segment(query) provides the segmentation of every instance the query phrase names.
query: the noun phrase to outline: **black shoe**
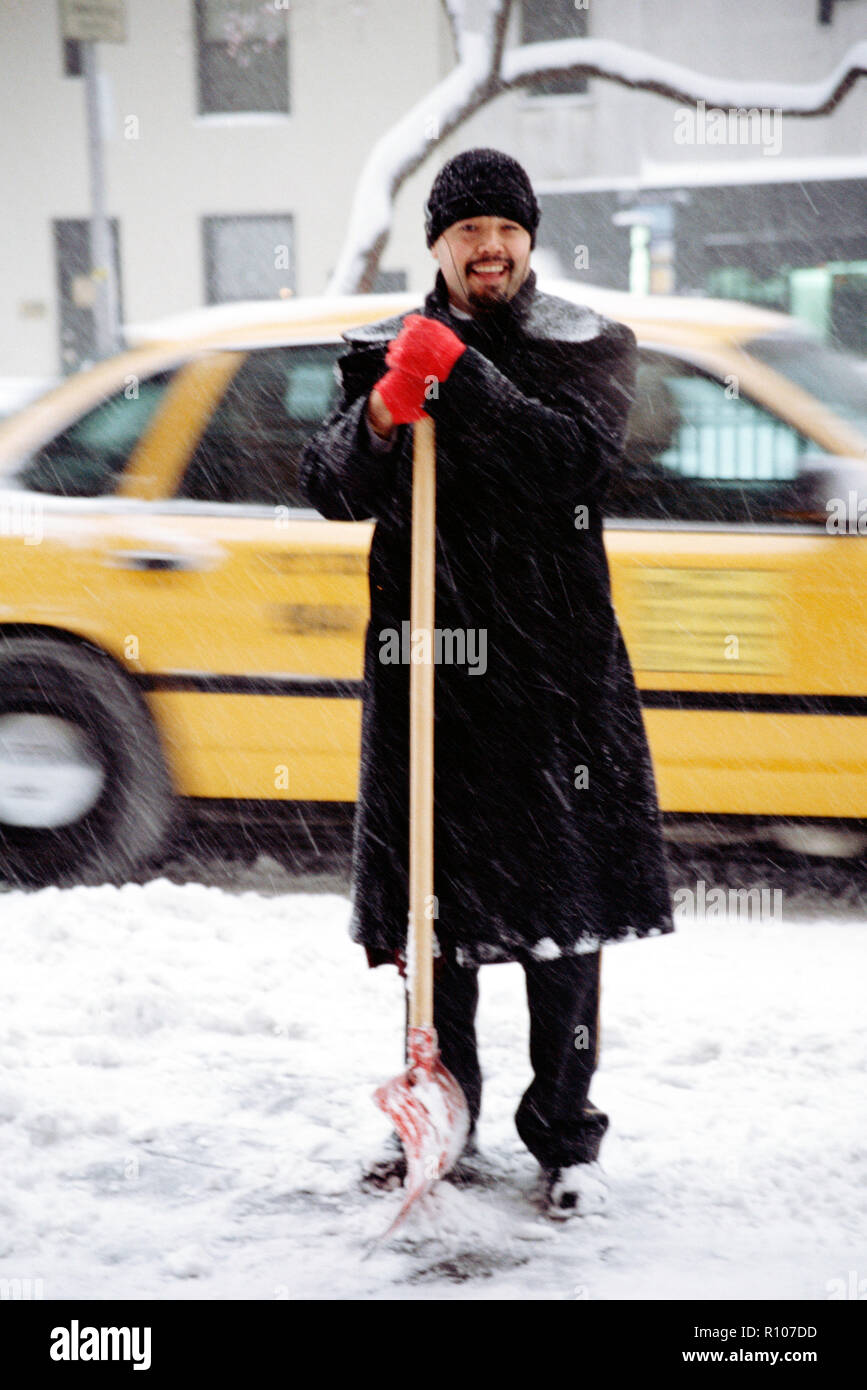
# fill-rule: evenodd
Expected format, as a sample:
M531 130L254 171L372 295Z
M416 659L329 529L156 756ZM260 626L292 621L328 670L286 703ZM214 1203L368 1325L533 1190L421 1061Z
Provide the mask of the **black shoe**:
M608 1185L598 1161L593 1161L555 1168L543 1167L542 1173L545 1213L556 1219L567 1220L574 1216L596 1214L604 1210L607 1202Z
M399 1136L393 1131L385 1141L381 1152L365 1169L361 1181L363 1187L379 1190L391 1190L403 1185L407 1170L406 1156ZM460 1185L468 1185L479 1180L474 1161L480 1154L472 1132L468 1137L462 1151L451 1170L444 1176L444 1180Z
M459 1187L484 1185L486 1178L484 1171L480 1164L481 1154L476 1141L475 1134L470 1133L460 1154L451 1169L444 1175L443 1180Z
M401 1141L396 1133L392 1132L387 1138L379 1155L365 1167L361 1180L361 1186L368 1189L389 1190L402 1186L406 1176L407 1166L405 1153Z

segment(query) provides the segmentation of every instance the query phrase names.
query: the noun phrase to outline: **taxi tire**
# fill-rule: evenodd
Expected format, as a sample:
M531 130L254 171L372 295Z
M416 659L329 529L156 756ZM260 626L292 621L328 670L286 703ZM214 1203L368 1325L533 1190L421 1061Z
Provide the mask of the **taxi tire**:
M27 636L4 639L0 633L0 715L27 711L52 714L72 721L88 735L107 774L98 801L80 820L56 829L31 829L0 823L0 877L24 887L122 881L161 849L177 819L178 806L157 731L143 698L130 679L109 656L96 648L62 639Z

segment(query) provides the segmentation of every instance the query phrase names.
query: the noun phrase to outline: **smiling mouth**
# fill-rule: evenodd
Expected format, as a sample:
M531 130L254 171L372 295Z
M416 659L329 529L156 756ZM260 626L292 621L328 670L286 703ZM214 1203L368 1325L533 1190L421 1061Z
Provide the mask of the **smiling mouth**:
M501 262L491 262L489 263L479 263L471 268L469 273L477 276L480 280L493 281L508 273L508 266Z

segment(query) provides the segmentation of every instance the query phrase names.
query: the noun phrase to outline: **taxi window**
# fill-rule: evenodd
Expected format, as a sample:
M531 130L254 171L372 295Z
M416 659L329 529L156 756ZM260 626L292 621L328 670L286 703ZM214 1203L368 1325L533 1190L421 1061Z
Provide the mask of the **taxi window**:
M96 497L114 494L131 454L151 422L173 376L172 371L165 371L143 380L129 380L123 389L107 397L18 466L13 479L18 485L31 491L74 497Z
M333 367L345 344L324 345L260 349L250 354L230 383L190 461L178 489L177 496L201 501L279 505L309 509L309 504L298 489L298 468L304 445L337 403L339 390Z
M634 405L630 414L622 463L611 478L605 512L611 518L727 522L767 521L775 518L787 485L798 476L802 457L811 450L807 439L791 426L739 393L735 381L723 382L679 360L645 350L640 356Z
M769 366L821 401L840 418L855 425L862 434L867 434L867 363L852 354L793 332L751 339L747 345L750 355Z

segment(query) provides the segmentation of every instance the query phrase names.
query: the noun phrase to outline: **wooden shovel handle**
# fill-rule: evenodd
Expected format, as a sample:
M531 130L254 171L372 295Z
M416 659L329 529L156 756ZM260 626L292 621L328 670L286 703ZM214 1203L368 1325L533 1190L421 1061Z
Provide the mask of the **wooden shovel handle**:
M435 500L436 496L434 421L427 415L414 424L413 457L411 584L411 635L423 630L429 634L426 646L430 661L410 664L410 742L409 921L407 971L410 1027L425 1027L433 1024L433 841L434 649L436 546Z

